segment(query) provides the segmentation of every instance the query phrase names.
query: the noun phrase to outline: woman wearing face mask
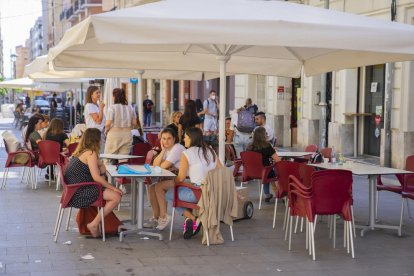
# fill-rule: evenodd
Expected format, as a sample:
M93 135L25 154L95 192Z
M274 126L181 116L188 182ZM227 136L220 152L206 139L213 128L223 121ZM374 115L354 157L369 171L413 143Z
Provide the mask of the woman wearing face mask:
M217 99L216 92L215 90L211 90L209 94L209 98L204 101L203 105L204 109L203 111L198 113L198 116L204 114L205 116L203 128L204 132L205 135L216 134L217 134L217 130L218 108L218 103Z
M87 128L98 128L102 133L104 126L104 110L105 104L101 101L98 106L98 102L100 98L101 92L98 86L91 86L87 88L86 99L86 103L84 111L85 123Z

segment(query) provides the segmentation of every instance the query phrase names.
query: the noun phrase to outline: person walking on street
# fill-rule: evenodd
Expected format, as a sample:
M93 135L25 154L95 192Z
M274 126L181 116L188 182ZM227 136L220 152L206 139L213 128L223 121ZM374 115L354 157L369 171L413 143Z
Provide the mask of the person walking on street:
M144 127L146 126L150 127L151 125L151 121L152 109L154 105L153 101L149 99L149 97L150 96L146 95L146 98L143 102L144 120Z
M197 115L200 116L204 114L205 116L203 129L204 131L204 135L206 135L217 134L217 130L218 108L219 104L218 106L216 91L212 89L209 93L209 98L204 101L203 105L204 109L203 111L198 113Z
M56 115L57 107L58 107L56 99L58 94L54 93L52 99L51 98L50 109L50 118L53 119Z
M31 99L27 93L27 97L26 95L25 100L26 109L30 108L31 106Z

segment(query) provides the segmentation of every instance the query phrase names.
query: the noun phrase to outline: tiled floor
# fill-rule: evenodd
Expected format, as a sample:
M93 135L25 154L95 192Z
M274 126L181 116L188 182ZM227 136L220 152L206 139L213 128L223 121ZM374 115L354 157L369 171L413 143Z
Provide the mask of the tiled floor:
M201 235L191 240L183 240L181 233L182 218L177 216L172 242L153 239L145 240L137 236L127 236L122 244L116 237L108 239L105 243L99 240L86 239L78 234L73 215L69 232L62 230L57 244L52 241L52 232L58 206L60 193L43 182L39 183L37 191L32 190L19 180L19 170L14 170L9 179L6 189L0 191L0 274L15 275L56 275L60 276L71 275L240 275L414 275L413 253L414 241L414 221L406 216L402 237L397 236L396 231L384 230L369 232L362 238L358 235L355 241L356 258L352 259L346 252L342 245L343 240L342 223L338 228L336 249L332 248L332 240L327 239L329 233L325 219L317 225L316 238L316 247L317 261L313 261L304 248L305 239L304 233L294 234L292 251L287 251L287 243L282 232L283 207L279 207L277 229L271 229L273 204L265 204L261 210L257 210L258 196L258 184L250 183L250 194L256 208L253 219L237 221L234 226L235 241L231 243L228 227L221 227L226 244L207 247L200 244ZM368 197L367 178L354 177L354 185L355 213L357 222L362 224L367 218ZM400 197L385 192L380 195L380 217L384 223L397 224L399 220ZM0 132L11 127L7 120L0 118ZM121 218L128 218L129 212L127 206L117 215ZM2 167L6 156L3 148L0 152L0 163ZM80 257L89 253L95 258L91 260L84 260ZM71 241L72 245L64 245L65 241ZM146 217L150 210L146 207ZM3 169L0 169L1 178Z

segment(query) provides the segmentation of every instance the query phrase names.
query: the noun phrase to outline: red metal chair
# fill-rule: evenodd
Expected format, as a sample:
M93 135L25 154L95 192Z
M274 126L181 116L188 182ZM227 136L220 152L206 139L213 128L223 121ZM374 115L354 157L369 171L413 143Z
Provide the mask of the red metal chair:
M72 143L68 145L68 156L72 156L72 155L76 149L79 143L75 142L76 143Z
M287 199L289 182L289 175L293 175L298 178L300 178L299 173L299 163L288 161L278 161L275 165L278 176L277 192L275 196L275 203L273 221L273 228L275 228L276 219L277 211L278 199L284 198ZM284 230L287 222L288 208L286 204L284 223L283 228Z
M407 203L407 209L409 208L408 204L408 199L414 200L414 174L407 174L409 175L404 175L403 184L402 188L403 187L401 195L402 195L401 210L400 218L399 235L401 236L402 227L403 221L404 205L404 201L406 201Z
M375 216L377 220L378 218L378 208L379 196L379 192L384 191L392 192L397 194L401 194L403 190L404 180L404 175L399 174L395 174L396 178L397 178L400 185L387 184L383 182L381 176L378 176L377 181L376 203L376 207ZM405 170L412 171L414 172L414 155L413 155L406 157L406 161ZM407 200L407 206L408 212L410 215L409 205L408 207L408 202Z
M175 210L176 207L186 208L194 210L199 210L197 203L192 203L180 200L178 197L178 189L181 187L186 187L192 190L198 202L201 197L202 193L201 188L199 187L194 186L193 184L184 182L179 182L181 183L175 183L174 188L174 197L173 202L172 217L170 228L170 233L169 240L171 240L172 236L172 231L174 222Z
M318 150L318 146L315 144L310 144L312 145L309 145L305 148L305 152L317 152ZM298 157L294 158L294 161L297 162L304 163L308 163L310 156L306 156L302 157Z
M147 133L146 136L146 138L148 142L152 147L157 148L161 148L160 140L157 133Z
M69 213L67 219L66 226L66 230L68 230L71 215L72 207L70 204L70 202L76 191L82 187L89 186L96 186L99 192L98 198L91 206L95 206L102 209L102 219L101 226L102 236L102 240L105 241L104 215L104 210L105 202L103 198L103 193L102 184L95 182L88 182L76 184L69 184L71 185L66 184L64 177L64 171L61 165L57 163L58 174L63 187L63 189L57 216L57 217L53 234L54 236L54 242L58 242L57 241L64 212L65 208L69 208Z
M128 163L130 164L137 165L144 165L147 154L152 148L151 144L147 143L139 143L134 145L132 151L132 155L141 156L143 157L137 158L130 159Z
M351 255L354 259L353 233L352 230L352 213L351 209L352 201L352 172L344 170L326 170L322 171L314 172L311 177L312 190L306 187L295 177L291 177L291 181L289 185L289 196L290 200L289 205L291 208L291 215L305 215L308 221L307 230L309 244L309 251L311 251L313 256L313 260L315 260L314 223L317 215L339 215L345 220L344 228L348 254L351 247ZM292 220L290 220L289 243L289 249L290 249L292 229Z
M332 150L332 148L328 148L330 147L326 148L322 148L320 151L321 154L323 158L329 158L329 162L331 162Z
M0 189L6 188L8 173L10 168L29 168L29 171L27 179L27 184L32 183L32 189L36 189L37 183L37 179L35 169L35 155L30 151L23 151L9 152L9 150L7 144L5 140L3 140L3 144L4 144L7 155L7 159L5 163L5 170L3 174L3 178L2 183L0 187ZM14 163L13 161L15 158L17 154L23 154L27 156L28 156L28 160L26 164L22 164Z
M60 145L58 142L54 141L47 140L43 140L38 143L39 152L38 167L40 168L49 167L49 186L51 185L52 177L52 172L54 173L55 172L54 167L58 164L62 164L63 162L61 153L60 149ZM60 189L59 188L59 181L57 181L56 184L56 190Z
M277 176L270 178L268 176L271 170L275 168L275 165L265 166L262 163L262 154L256 152L250 151L240 152L243 167L242 178L242 183L247 182L251 180L260 180L260 191L259 206L259 210L261 209L261 205L263 193L263 183L269 183L277 180Z

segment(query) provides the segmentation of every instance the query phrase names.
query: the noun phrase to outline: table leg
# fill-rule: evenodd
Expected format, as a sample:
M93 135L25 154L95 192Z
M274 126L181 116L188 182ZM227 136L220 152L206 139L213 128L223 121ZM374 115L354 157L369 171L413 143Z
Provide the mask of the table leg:
M120 241L122 242L125 235L136 233L139 235L151 236L158 237L159 240L163 240L163 234L159 233L147 231L142 231L143 227L144 215L144 179L138 179L138 193L137 190L137 179L133 177L131 181L132 187L131 186L132 194L132 201L131 206L132 204L131 215L131 224L137 224L136 228L128 230L120 231ZM120 228L125 230L125 226L121 225ZM137 218L137 203L138 205L138 221Z
M357 148L358 132L357 134L358 128L358 117L356 116L354 116L354 158L358 157L357 156L357 152L358 146Z
M398 235L401 236L401 234L399 230L399 226L385 225L381 224L377 224L375 220L375 207L376 195L375 197L376 187L377 175L370 175L369 178L369 221L367 226L363 227L362 228L361 233L361 237L363 237L366 231L375 230L376 228L389 229L397 230L398 231Z
M137 213L136 215L137 207L137 197L138 197L136 184L136 180L135 178L131 178L131 185L132 183L131 190L131 197L132 195L131 202L131 224L133 225L137 224Z

